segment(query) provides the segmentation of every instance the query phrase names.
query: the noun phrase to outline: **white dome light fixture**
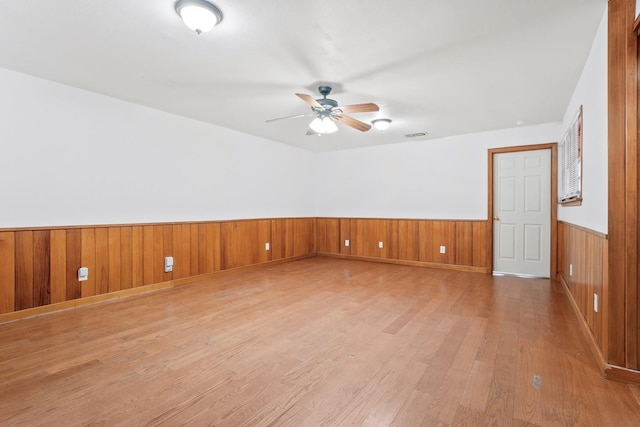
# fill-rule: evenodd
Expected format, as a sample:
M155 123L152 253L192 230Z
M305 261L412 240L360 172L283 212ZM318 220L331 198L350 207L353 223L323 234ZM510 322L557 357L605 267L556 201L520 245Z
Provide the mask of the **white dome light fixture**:
M371 122L374 127L381 132L389 128L390 124L391 124L392 120L388 119L376 119Z
M221 22L223 17L222 12L214 5L204 0L178 0L175 4L175 10L187 26L198 34L210 31L213 27Z
M336 132L338 129L335 123L328 117L316 117L311 123L309 127L315 132L319 134L326 134Z

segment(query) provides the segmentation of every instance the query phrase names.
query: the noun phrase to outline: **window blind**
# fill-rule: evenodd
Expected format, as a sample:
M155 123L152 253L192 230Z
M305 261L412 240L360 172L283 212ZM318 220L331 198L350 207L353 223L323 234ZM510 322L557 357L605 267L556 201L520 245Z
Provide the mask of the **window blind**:
M582 201L582 107L581 107L566 132L561 142L562 162L562 172L561 187L559 192L560 198L560 203L568 203Z

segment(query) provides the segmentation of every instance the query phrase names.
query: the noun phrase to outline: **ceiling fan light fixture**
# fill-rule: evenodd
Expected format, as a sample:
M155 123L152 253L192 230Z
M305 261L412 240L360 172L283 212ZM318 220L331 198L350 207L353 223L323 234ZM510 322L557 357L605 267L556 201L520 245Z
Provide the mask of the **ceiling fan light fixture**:
M391 124L392 120L388 119L376 119L371 122L374 127L381 132L389 128L390 124Z
M309 127L315 132L321 134L326 134L336 132L338 129L336 124L328 117L316 117L311 123Z
M210 31L213 27L221 22L223 17L219 8L212 4L204 0L178 0L175 4L175 10L187 26L198 34Z

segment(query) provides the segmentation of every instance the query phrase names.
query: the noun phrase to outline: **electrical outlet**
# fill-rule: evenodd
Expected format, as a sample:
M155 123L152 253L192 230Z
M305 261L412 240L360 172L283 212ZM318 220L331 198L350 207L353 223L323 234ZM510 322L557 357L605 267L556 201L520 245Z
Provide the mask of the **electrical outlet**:
M165 264L164 271L167 272L172 272L174 261L173 257L165 257Z
M446 251L446 247L444 246L440 246L440 254L445 254Z
M270 250L270 243L265 243L265 250L268 251Z
M88 279L89 269L86 267L80 267L78 270L78 281L87 281Z
M382 241L380 241L378 245L378 246L381 250L383 247L384 246Z
M594 293L594 312L598 312L598 294L596 293Z
M344 243L345 248L346 247L349 247L350 246L350 242L347 238Z
M569 276L572 276L573 274L573 268L571 263L569 266Z

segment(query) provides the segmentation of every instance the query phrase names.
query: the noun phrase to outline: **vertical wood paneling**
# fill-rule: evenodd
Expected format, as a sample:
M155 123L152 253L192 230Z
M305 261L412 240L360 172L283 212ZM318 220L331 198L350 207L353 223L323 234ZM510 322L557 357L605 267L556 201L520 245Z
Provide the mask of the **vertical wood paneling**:
M33 307L33 231L18 231L15 236L16 243L15 256L15 270L16 278L15 282L16 286L15 291L15 304L16 310L20 310Z
M608 308L605 304L606 296L605 282L607 278L607 240L605 236L566 223L560 222L558 228L558 267L561 278L565 281L573 299L576 303L581 315L591 331L598 347L604 352L606 344L604 340L607 328L605 321L605 313ZM597 314L594 310L594 293L599 295L599 309ZM572 274L570 274L570 265L572 265Z
M473 222L459 221L455 223L455 264L458 265L473 266Z
M181 234L180 232L181 242L173 242L173 250L174 254L179 254L181 261L182 261L180 275L176 277L175 272L172 278L176 279L184 277L189 277L191 274L191 224L183 224L179 227L183 228Z
M96 261L95 288L96 294L104 294L109 292L109 232L108 228L95 228L95 242L96 248L95 263Z
M221 265L223 270L240 267L251 263L258 258L256 251L255 242L257 234L256 224L250 221L234 222L229 222L221 223Z
M177 279L187 277L191 274L191 229L190 224L175 224L172 228L172 240L173 248L172 255L174 258L173 279Z
M394 250L394 239L390 235L390 221L381 219L354 219L352 223L351 235L353 240L352 245L352 255L368 257L389 258L393 258L392 254ZM383 248L379 248L379 242L383 242ZM397 247L395 254L397 258Z
M120 289L129 289L133 287L133 232L131 227L121 227L120 232Z
M139 226L132 227L132 287L138 287L144 285L144 240L143 227Z
M201 274L211 273L214 271L213 266L213 230L212 228L213 224L209 223L198 224L198 244L199 252L198 250L199 261L198 259L199 270Z
M219 223L212 224L211 237L213 244L213 268L214 266L213 272L222 270L221 261L221 224Z
M157 226L152 226L153 230L153 283L159 283L165 281L165 276L169 273L164 273L164 259L165 255L164 250L164 226L160 225L155 225Z
M434 245L434 241L433 230L434 222L426 220L420 220L418 225L419 233L419 260L423 262L436 262L433 249Z
M398 220L398 258L402 260L419 261L419 222L414 220Z
M385 257L391 259L399 259L399 224L398 220L392 219L390 220L384 220L387 233L385 241L385 248L386 250Z
M439 262L437 251L441 240L446 245L453 262L483 266L482 255L486 242L479 238L487 225L483 222L378 219L321 218L287 218L283 219L136 226L116 226L89 228L0 232L5 259L14 258L9 269L2 268L2 287L11 289L3 294L2 310L12 310L111 292L145 284L150 284L238 267L311 254L316 251L388 259ZM82 266L89 267L89 281L77 282L77 269ZM174 256L174 273L164 273L164 256ZM350 248L343 245L345 239L352 241ZM272 246L270 251L264 250L267 242ZM385 244L381 250L377 245L381 240Z
M488 234L487 231L488 226L487 222L476 221L472 223L473 257L473 266L478 267L486 267L488 271L492 270L487 257L488 244L487 239Z
M36 307L50 304L50 230L38 230L34 232L34 271L33 306Z
M272 219L271 224L272 230L271 234L273 237L271 243L271 254L272 260L283 259L289 257L288 252L292 252L293 241L292 237L292 223L290 219Z
M143 227L143 270L144 268L143 277L143 281L144 285L148 285L154 283L154 258L156 254L154 246L154 226L147 225Z
M337 218L316 218L317 248L317 252L322 253L336 254L340 253L341 240L340 231L340 220Z
M451 264L455 264L456 244L456 234L455 229L456 223L452 221L435 221L433 229L433 244L434 258L438 263ZM440 246L445 246L445 254L439 254Z
M81 231L81 266L89 268L88 280L81 283L81 296L84 297L96 295L96 286L98 274L98 271L96 267L96 240L95 229L91 228L83 228Z
M67 229L66 256L67 267L66 270L66 299L71 300L81 298L81 285L77 278L77 272L81 265L81 252L82 238L80 229Z
M293 246L293 250L290 256L301 256L310 254L315 252L315 221L309 218L298 218L293 220L293 231L291 238Z
M351 240L351 226L352 220L347 218L340 218L340 226L339 230L340 236L339 244L340 250L340 254L347 255L351 255L351 246L345 246L345 240Z
M162 275L162 281L166 281L171 280L175 277L173 271L164 273L164 258L168 256L174 256L174 269L175 267L175 256L173 240L173 225L164 225L163 228L163 247L162 251L163 255L161 256L160 263L161 264L160 271Z
M271 242L272 238L271 229L271 220L258 220L258 253L259 255L257 263L267 262L272 260L271 251L265 251L265 243Z
M57 303L66 301L66 249L67 231L63 229L59 230L52 230L50 237L50 261L51 299L51 303ZM91 270L89 275L95 275L95 270Z
M195 276L201 274L200 269L199 262L200 258L199 251L199 224L190 224L190 249L189 247L190 255L190 275Z
M15 278L15 232L0 232L0 314L15 311L15 289L16 285Z
M121 227L111 227L108 229L109 261L108 267L109 275L109 279L108 292L112 292L121 290Z

